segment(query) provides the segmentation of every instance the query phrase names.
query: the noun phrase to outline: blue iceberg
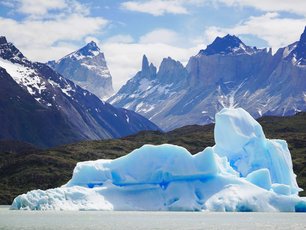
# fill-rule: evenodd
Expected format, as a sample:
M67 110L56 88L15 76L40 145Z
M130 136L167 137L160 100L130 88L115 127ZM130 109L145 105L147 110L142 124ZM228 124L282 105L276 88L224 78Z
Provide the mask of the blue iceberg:
M61 187L44 191L36 190L20 195L14 199L10 209L50 210L122 210L201 211L282 211L290 212L306 210L306 199L298 196L299 188L296 181L296 176L293 171L291 156L286 142L282 140L270 140L266 138L260 124L241 108L225 108L216 114L215 137L215 146L205 148L202 152L192 155L183 147L167 144L157 146L151 145L145 145L120 158L113 160L101 160L81 162L76 165L71 180Z

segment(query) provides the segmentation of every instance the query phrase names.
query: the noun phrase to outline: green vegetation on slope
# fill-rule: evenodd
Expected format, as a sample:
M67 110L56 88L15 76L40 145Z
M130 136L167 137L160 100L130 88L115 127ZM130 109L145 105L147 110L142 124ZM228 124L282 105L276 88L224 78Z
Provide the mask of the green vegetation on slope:
M60 186L68 181L71 177L73 169L77 162L81 161L101 159L114 159L124 155L145 144L156 144L169 143L179 145L185 147L193 154L203 150L205 147L214 145L213 132L214 124L203 126L196 125L183 127L167 133L155 132L151 131L141 132L135 135L120 139L105 140L97 141L85 141L45 150L40 150L30 149L20 152L16 150L10 152L8 148L4 148L5 142L0 142L2 153L0 153L0 204L10 204L14 197L33 189L46 189ZM291 117L265 117L258 120L262 125L265 133L268 138L281 139L287 140L293 159L294 168L300 187L306 190L306 113L301 113ZM302 192L301 195L306 195L306 192Z

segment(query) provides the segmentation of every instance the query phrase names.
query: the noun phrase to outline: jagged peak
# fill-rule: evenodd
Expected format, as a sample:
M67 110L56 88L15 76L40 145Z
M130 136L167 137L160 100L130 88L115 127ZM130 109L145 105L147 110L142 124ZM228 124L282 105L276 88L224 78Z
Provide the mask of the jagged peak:
M148 59L144 53L142 60L142 71L143 71L149 68L149 63Z
M60 59L55 63L57 63L61 62L63 59L70 58L74 59L79 60L86 58L90 58L100 55L98 54L102 54L102 55L104 59L104 55L100 50L100 49L97 44L93 41L91 41L81 48L76 51L73 52Z
M153 70L153 72L156 71L156 68L153 63L150 63L150 65L147 57L144 53L142 60L142 66L141 71L144 72Z
M187 79L186 78L188 74L187 75L187 71L182 64L182 63L169 57L163 59L159 68L157 75L157 80L158 80L160 84L166 85L170 85L172 84L176 85L180 85L182 84L178 82L182 82Z
M141 71L139 71L140 75L138 75L142 78L144 77L147 78L151 78L155 76L157 71L157 69L151 62L150 65L148 59L146 55L143 55L142 60L142 64Z
M202 50L198 53L207 56L211 55L218 54L251 54L259 50L255 47L250 47L245 45L237 36L228 34L226 36L222 37L216 37L216 38L210 45L209 44L205 50Z
M169 56L167 58L163 58L162 62L177 62Z
M295 62L300 65L306 65L306 25L302 34L301 33L300 39L296 44L294 47L293 52L291 52L291 55L287 55L292 59L293 57L294 62Z
M4 36L0 36L0 46L2 44L6 44L7 42L6 37Z
M97 44L95 43L97 42L92 41L90 42L82 48L80 49L94 50L99 50L100 52L100 50Z
M301 34L299 42L306 43L306 25L302 34Z
M162 63L161 61L160 69L172 67L184 68L182 64L183 63L178 62L180 61L175 60L172 58L170 57L166 57L168 58L163 58Z
M100 54L100 49L94 41L92 41L90 42L80 49L75 52L76 54L80 54L84 56L96 56L99 52Z
M0 57L4 59L9 60L12 62L17 63L22 63L29 62L24 55L20 52L18 48L15 47L13 43L7 41L6 37L4 36L0 36L0 46L1 44L0 51Z

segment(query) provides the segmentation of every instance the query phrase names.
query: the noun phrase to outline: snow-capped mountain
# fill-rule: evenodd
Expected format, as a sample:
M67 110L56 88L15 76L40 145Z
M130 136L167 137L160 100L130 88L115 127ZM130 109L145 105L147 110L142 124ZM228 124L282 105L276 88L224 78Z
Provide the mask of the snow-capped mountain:
M94 139L115 138L124 136L138 132L142 130L157 130L158 127L143 117L134 112L119 108L115 108L109 104L101 101L98 97L88 91L83 89L74 83L53 70L45 64L33 62L29 61L12 43L8 43L4 37L0 37L0 122L0 139L12 139L24 141L41 146L51 146L88 139Z
M235 36L228 35L222 38L216 38L214 42L195 56L191 57L186 67L170 58L164 59L156 75L152 66L152 72L144 71L144 65L140 72L120 89L118 93L108 100L111 104L133 110L145 116L165 130L169 130L186 125L195 124L204 124L214 122L214 115L224 107L243 107L255 117L259 117L263 115L291 115L297 112L306 110L306 60L305 56L306 48L306 28L299 41L286 47L279 49L274 56L270 49L259 49L245 45L240 39Z
M49 66L64 76L83 88L91 92L97 96L101 99L105 99L113 95L114 91L112 85L112 78L105 59L104 53L100 49L95 42L92 41L82 48L62 58L57 61L51 61L47 63Z

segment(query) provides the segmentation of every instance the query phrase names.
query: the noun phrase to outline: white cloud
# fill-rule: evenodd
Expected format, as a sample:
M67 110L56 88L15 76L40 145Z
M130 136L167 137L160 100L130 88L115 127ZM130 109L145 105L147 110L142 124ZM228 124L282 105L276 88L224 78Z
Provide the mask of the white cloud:
M209 4L218 7L221 3L231 7L250 7L266 12L272 12L270 11L278 12L280 11L294 13L300 15L306 16L306 0L270 0L266 1L258 0L191 0L187 1L181 0L147 0L145 1L128 1L121 4L122 8L127 10L139 12L146 13L156 16L160 16L168 13L171 14L186 14L190 13L188 7L193 5L198 6L203 6Z
M177 14L187 14L188 12L187 8L184 5L183 1L179 0L151 0L147 1L128 1L121 4L122 8L127 10L139 12L146 13L156 16L160 16L166 14L166 13Z
M134 11L151 14L155 16L159 16L167 13L178 14L187 14L188 12L186 8L179 2L175 1L159 0L155 1L151 0L152 1L141 2L129 1L121 4L122 8L132 11Z
M19 0L19 6L17 9L17 11L25 14L34 15L43 15L47 13L51 10L62 9L66 8L67 6L67 2L64 0L42 0L44 1L38 0Z
M2 5L6 7L13 8L15 4L14 1L10 0L1 0L0 3L0 5Z
M52 60L57 60L76 50L80 48L81 47L72 44L63 42L64 43L60 43L55 46L43 47L45 46L34 46L28 47L24 49L20 49L23 54L27 57L29 57L33 60L41 62L46 62ZM19 47L17 46L17 48L21 48ZM44 49L44 51L41 50Z
M45 56L48 52L50 48L60 48L56 43L63 41L68 41L73 42L82 40L85 36L96 33L107 24L107 21L101 18L94 18L73 14L62 20L35 21L27 20L23 22L19 22L11 19L0 18L0 33L5 35L10 41L12 41L32 59L47 61L41 55ZM58 58L60 53L54 53L50 52L51 56L48 58ZM32 52L33 49L40 50L40 55L39 52Z
M17 21L12 19L0 18L0 32L10 38L17 43L22 46L31 45L44 45L48 46L53 44L59 41L65 40L69 40L74 41L79 39L83 37L88 34L96 32L102 27L106 25L107 21L101 18L83 17L85 16L80 15L73 14L62 20L50 20L44 21L30 20L26 20L22 22Z
M210 27L205 31L205 36L207 43L211 42L216 36L222 36L228 33L236 35L245 35L249 34L257 36L257 37L266 41L271 48L272 46L274 51L279 48L285 46L298 40L300 35L303 31L305 26L305 19L301 19L283 18L279 17L279 14L274 12L275 13L267 13L261 16L255 17L250 17L246 20L232 27L227 28L219 27Z
M91 42L92 41L93 41L98 44L100 43L99 39L93 36L87 36L84 40L86 44Z
M111 43L130 43L134 42L134 40L132 36L127 34L119 34L108 38L106 42Z
M224 28L212 26L211 26L207 28L204 33L204 43L206 44L210 44L214 41L217 36L222 37L226 35L227 33L231 33L228 31L231 29L227 28Z
M108 23L108 21L101 17L94 17L88 16L86 12L82 9L82 5L72 0L56 0L53 5L45 3L46 1L36 1L38 3L37 9L41 9L45 12L49 12L44 15L37 16L38 10L23 10L29 15L20 21L13 19L0 17L0 34L5 35L9 41L14 41L15 45L22 50L26 56L33 60L46 61L50 59L59 59L67 51L71 52L73 47L72 43L83 41L84 38L101 32L101 31ZM52 16L51 18L49 10L54 8L58 9L58 7L64 7L63 9L57 12L52 12ZM22 3L26 3L29 0L22 0ZM64 45L63 42L70 43L70 45ZM60 2L66 3L61 6ZM17 10L23 9L17 7ZM22 5L16 5L22 7Z
M182 39L181 40L181 36L179 34L172 30L160 28L161 29L156 29L140 37L139 42L142 43L146 44L157 43L161 43L171 45L180 44Z
M258 0L216 0L219 2L227 4L225 5L234 6L251 7L264 11L268 12L271 11L280 11L289 12L297 14L306 16L306 1L304 0L270 0L266 1ZM215 4L215 0L213 3ZM208 1L212 2L211 0Z

